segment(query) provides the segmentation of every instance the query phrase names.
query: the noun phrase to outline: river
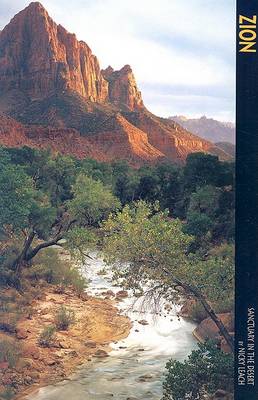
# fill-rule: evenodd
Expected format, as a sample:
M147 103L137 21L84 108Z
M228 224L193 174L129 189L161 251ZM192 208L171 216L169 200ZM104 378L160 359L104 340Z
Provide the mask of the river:
M100 360L94 360L79 368L76 373L66 380L57 384L41 388L36 394L32 394L26 397L27 400L137 400L149 399L154 400L160 400L162 396L162 381L166 362L171 358L178 360L184 360L187 356L197 345L192 333L196 325L177 316L178 307L173 307L169 312L162 309L160 314L153 316L153 311L142 313L140 305L142 300L139 298L133 310L130 306L136 302L132 295L118 304L118 308L132 320L133 326L127 338L111 345L112 349L107 358ZM90 281L88 291L91 295L100 296L103 291L110 290L114 292L120 291L122 287L114 287L109 274L103 275L98 274L105 266L102 260L95 255L87 267L86 274ZM137 321L146 320L149 325L142 325Z

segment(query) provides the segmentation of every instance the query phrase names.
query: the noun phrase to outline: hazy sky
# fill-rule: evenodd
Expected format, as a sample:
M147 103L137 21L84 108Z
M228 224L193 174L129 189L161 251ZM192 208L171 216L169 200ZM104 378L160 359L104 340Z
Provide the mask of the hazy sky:
M205 115L223 120L234 120L235 102L235 0L72 0L41 0L53 19L77 35L78 39L86 41L98 58L103 69L110 65L119 70L124 64L130 64L133 69L146 106L153 112L162 116L166 116L178 114L193 117ZM0 0L0 30L5 26L13 15L28 5L30 1L20 0Z

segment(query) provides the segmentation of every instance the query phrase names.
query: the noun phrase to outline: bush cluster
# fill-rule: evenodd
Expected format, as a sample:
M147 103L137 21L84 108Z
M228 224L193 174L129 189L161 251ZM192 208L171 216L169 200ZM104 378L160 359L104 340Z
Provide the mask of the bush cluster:
M186 361L182 362L171 359L166 366L167 372L165 381L163 387L164 388L162 400L184 400L182 399L197 400L202 398L207 394L212 395L217 389L222 389L231 393L233 391L234 383L233 375L234 369L233 358L233 354L227 354L218 349L215 343L211 341L209 341L204 344L198 344L198 349L191 352L191 353Z
M52 325L49 325L44 328L41 333L38 340L38 344L43 347L49 347L53 346L56 340L56 327Z
M55 323L57 330L68 330L68 329L75 321L75 315L74 311L65 307L66 306L61 306L57 311L55 315Z
M79 268L80 267L73 266L69 261L62 260L58 257L58 253L56 249L45 249L36 256L34 262L32 266L24 272L25 276L30 279L37 280L43 279L48 283L58 285L65 287L72 286L77 293L80 294L84 292L87 286L87 280L83 276Z

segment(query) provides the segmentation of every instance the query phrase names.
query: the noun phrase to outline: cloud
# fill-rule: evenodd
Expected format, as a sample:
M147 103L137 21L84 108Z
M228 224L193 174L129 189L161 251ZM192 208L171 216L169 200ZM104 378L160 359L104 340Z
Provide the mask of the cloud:
M181 111L185 114L190 116L209 112L209 116L222 115L234 119L235 45L235 0L152 0L75 0L71 3L67 0L42 0L42 2L56 22L60 23L70 31L76 33L77 37L87 42L97 56L103 68L110 65L117 69L126 64L130 64L134 71L146 105L154 112L158 109L161 116ZM25 0L1 0L1 21L14 13L14 7L18 11L28 4ZM176 88L177 92L171 94L171 88ZM182 103L184 97L185 111ZM150 91L151 86L156 89Z

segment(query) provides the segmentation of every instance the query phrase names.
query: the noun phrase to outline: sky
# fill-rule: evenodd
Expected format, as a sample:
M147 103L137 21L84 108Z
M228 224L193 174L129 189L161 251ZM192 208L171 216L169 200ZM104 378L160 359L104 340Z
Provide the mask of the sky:
M102 69L109 65L118 70L126 64L131 65L145 104L150 111L161 116L183 115L193 118L197 118L203 115L224 121L235 121L235 0L72 0L42 0L41 2L54 20L62 25L69 31L76 34L78 39L86 42L98 58ZM14 15L28 5L30 1L20 0L0 0L0 30L4 27Z

